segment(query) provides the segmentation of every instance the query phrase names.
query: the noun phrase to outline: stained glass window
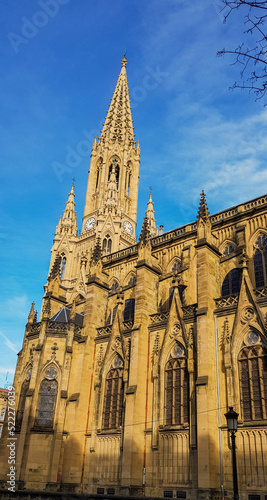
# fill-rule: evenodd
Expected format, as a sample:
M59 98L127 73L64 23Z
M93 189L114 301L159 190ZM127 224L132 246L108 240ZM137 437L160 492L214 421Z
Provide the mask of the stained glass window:
M255 282L257 288L263 287L267 285L267 237L265 234L261 234L256 241L254 245L254 258L253 256L254 264Z
M123 388L123 370L122 366L117 368L114 368L109 371L106 378L105 389L104 404L102 425L103 429L114 429L119 428L122 424L123 398L124 393Z
M125 299L124 316L124 322L132 320L134 320L135 303L135 299L127 299L126 301Z
M241 405L243 417L244 421L267 419L267 350L260 345L253 345L248 347L243 348L239 355L239 375L240 383Z
M223 282L222 287L222 296L226 296L234 294L239 293L240 289L241 274L241 270L237 268L235 268L230 271L226 276Z
M38 413L36 422L36 426L40 427L51 428L53 424L54 410L56 401L57 391L58 385L56 380L44 380L41 385L40 391L40 395Z
M174 351L165 367L165 417L166 425L183 424L188 423L189 419L189 386L187 365L187 361L184 354L183 349Z
M21 389L19 402L18 409L16 415L16 430L20 430L23 418L24 411L25 409L26 397L29 387L30 381L30 377L29 379L25 379L23 383L22 384Z

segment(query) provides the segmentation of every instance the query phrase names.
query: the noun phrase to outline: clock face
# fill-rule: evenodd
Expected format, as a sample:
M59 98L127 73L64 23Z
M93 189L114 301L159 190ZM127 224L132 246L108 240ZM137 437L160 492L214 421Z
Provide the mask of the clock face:
M89 218L86 222L84 227L86 231L87 231L93 228L96 222L95 218L94 217L90 217L92 218Z
M124 221L123 226L124 229L127 234L132 235L133 233L133 228L132 224L128 221Z

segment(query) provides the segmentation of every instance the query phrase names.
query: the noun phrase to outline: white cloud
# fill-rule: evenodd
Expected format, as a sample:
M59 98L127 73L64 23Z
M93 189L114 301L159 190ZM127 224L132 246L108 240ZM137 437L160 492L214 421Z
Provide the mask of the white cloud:
M19 296L15 296L9 299L7 299L3 305L3 309L6 313L8 315L14 314L18 317L22 319L26 319L29 311L29 302L26 294L24 294Z
M16 345L7 338L9 337L6 337L1 331L0 334L5 340L5 344L7 348L8 347L11 350L16 353L18 352L18 348L16 348Z

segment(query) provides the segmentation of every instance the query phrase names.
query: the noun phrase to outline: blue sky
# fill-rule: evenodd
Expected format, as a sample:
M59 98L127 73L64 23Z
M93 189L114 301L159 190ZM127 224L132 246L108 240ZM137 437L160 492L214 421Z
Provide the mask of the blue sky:
M242 18L237 14L223 24L219 0L146 0L119 0L94 2L86 0L0 0L1 12L1 63L2 73L0 98L1 110L1 249L0 387L4 385L7 371L11 382L16 362L16 354L21 348L28 312L34 299L39 313L49 265L53 234L65 205L73 175L76 179L76 204L79 229L81 224L90 157L89 152L77 156L82 139L99 134L120 69L120 62L126 47L128 63L127 68L136 138L141 141L141 156L138 223L139 233L151 184L157 221L166 231L196 219L200 190L205 189L209 209L212 213L266 193L267 113L262 101L255 102L255 95L237 90L229 92L229 87L239 76L239 67L230 66L231 58L216 58L217 49L236 47L244 30ZM66 156L69 151L76 152L76 164L66 163Z

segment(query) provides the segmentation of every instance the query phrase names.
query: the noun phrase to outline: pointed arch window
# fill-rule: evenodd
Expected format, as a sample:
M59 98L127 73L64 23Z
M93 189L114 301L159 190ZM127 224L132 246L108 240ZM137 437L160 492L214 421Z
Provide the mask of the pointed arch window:
M108 373L106 378L105 387L104 405L103 412L102 427L104 430L120 428L122 424L123 402L124 391L123 388L123 372L122 361L119 356L115 359L114 366Z
M103 240L102 251L103 249L104 255L107 255L111 253L112 245L112 240L109 234L107 234Z
M18 432L21 428L24 412L25 408L26 398L29 388L31 376L32 369L30 368L27 373L26 377L23 383L22 383L19 401L19 403L16 415L16 429Z
M172 425L187 424L189 421L189 381L187 365L187 361L183 347L177 343L173 350L171 355L165 367L165 421L166 425Z
M66 263L66 257L63 253L61 256L60 267L60 276L61 280L63 280L65 275Z
M127 299L125 300L124 315L124 322L132 320L132 321L134 320L135 304L135 299Z
M254 253L253 257L254 265L255 280L256 288L267 286L267 236L262 233L257 239L254 245Z
M57 373L56 369L51 365L46 371L46 377L43 381L40 386L39 397L39 403L37 413L36 423L36 427L47 428L52 428L53 426L54 412L55 408L58 389L58 384L56 379Z
M119 288L119 285L117 281L115 279L112 283L111 288L110 288L112 292L116 292Z
M239 293L240 291L241 274L241 270L239 268L235 268L230 271L226 276L223 282L222 287L222 296L226 296Z
M267 350L261 345L251 345L243 348L240 353L238 358L241 405L242 413L244 421L267 419ZM259 335L254 332L251 332L250 335L253 344Z

